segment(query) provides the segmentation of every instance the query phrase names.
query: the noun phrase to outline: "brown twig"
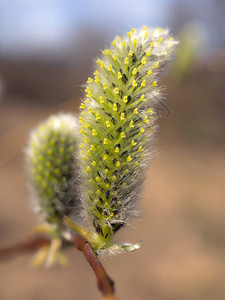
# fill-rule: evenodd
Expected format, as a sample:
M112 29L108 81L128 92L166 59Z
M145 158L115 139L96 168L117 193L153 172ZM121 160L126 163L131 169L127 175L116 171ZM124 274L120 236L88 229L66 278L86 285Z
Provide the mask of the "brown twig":
M97 284L99 289L102 293L105 298L103 299L112 300L116 300L115 296L114 295L114 283L110 277L109 277L101 263L92 249L90 245L87 240L82 237L78 235L74 237L74 243L77 249L82 252L95 274L97 279Z
M82 252L89 264L93 270L96 276L97 282L98 287L102 294L105 300L116 300L114 293L114 284L111 278L109 277L101 263L91 247L87 240L82 237L77 235L72 238L70 245L75 245L76 249ZM2 248L0 248L0 261L7 258L11 258L20 254L30 252L37 250L43 246L50 243L50 239L42 236L33 236L28 238L28 239L16 244Z
M11 258L14 256L16 256L21 253L22 254L23 253L32 252L40 248L45 245L49 244L50 243L50 239L42 236L31 236L25 240L16 244L12 244L12 245L1 248L0 249L0 261L4 259Z

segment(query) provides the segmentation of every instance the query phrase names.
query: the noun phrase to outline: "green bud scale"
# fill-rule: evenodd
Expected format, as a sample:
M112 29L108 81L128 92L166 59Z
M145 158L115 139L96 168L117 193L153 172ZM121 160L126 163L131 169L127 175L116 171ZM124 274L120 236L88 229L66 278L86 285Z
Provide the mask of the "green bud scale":
M62 219L64 215L69 213L71 209L71 188L72 188L75 169L74 154L76 129L75 124L75 117L69 114L61 114L49 117L46 122L44 122L31 132L28 146L26 150L27 170L32 192L33 199L32 200L35 208L46 222L55 226L60 230L63 224Z
M93 77L88 79L86 89L87 97L81 105L80 129L81 137L80 150L81 162L81 197L83 208L83 214L93 227L92 231L86 232L86 236L91 243L94 249L99 250L109 247L116 247L111 242L113 235L126 224L130 217L135 215L135 203L139 196L139 188L143 181L143 176L151 154L149 145L155 131L156 109L157 101L160 97L160 89L157 82L157 77L165 62L169 60L173 49L176 42L170 37L168 29L155 29L144 27L136 31L134 28L124 38L118 37L112 42L112 47L103 51L103 58L96 60L97 68ZM67 225L79 232L78 228L67 219ZM85 228L79 231L85 236ZM134 249L127 247L128 251Z

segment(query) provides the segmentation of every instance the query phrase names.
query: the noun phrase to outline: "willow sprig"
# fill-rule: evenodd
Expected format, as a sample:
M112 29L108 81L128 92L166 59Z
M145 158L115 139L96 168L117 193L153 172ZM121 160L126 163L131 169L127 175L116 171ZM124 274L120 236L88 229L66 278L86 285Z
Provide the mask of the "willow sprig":
M176 43L166 29L144 27L138 30L133 29L124 37L117 36L109 49L102 50L102 57L96 61L97 68L92 77L88 78L86 89L86 98L81 105L80 128L81 140L80 144L81 174L81 197L84 217L92 227L89 231L73 223L68 218L66 222L69 226L87 238L97 252L109 248L115 251L125 250L130 251L138 248L139 244L133 245L113 244L111 240L113 236L121 227L125 226L130 218L136 214L135 203L139 197L139 189L144 179L144 172L147 167L152 151L150 144L155 132L157 102L161 95L160 88L158 84L158 76L164 65L169 59Z
M31 198L33 206L45 223L38 226L35 230L39 232L45 232L52 238L50 247L46 246L41 249L33 261L36 266L47 262L48 266L56 260L63 262L65 260L59 250L61 247L65 227L62 220L64 215L71 213L73 211L75 198L72 194L75 190L74 186L75 162L74 152L76 143L76 118L69 114L61 114L50 117L31 132L29 142L26 151L27 169L28 177L30 182Z

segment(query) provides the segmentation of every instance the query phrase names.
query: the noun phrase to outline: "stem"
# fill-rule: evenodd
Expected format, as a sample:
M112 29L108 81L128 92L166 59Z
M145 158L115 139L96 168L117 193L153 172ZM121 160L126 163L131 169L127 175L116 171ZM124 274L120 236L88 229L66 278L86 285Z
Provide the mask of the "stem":
M100 261L95 253L86 239L76 234L69 243L70 247L71 246L75 245L76 249L82 252L95 274L97 280L97 284L98 288L102 294L104 300L116 300L114 293L114 284L111 278L109 277ZM25 253L32 252L46 245L50 244L50 239L42 236L32 236L25 240L16 244L11 245L6 247L0 248L0 261L4 259L15 257L20 254ZM68 240L65 244L68 245Z
M74 239L74 243L77 249L82 252L89 264L93 270L96 276L98 288L102 293L104 297L105 300L116 300L115 296L114 295L114 283L110 277L109 277L101 263L98 259L96 254L95 254L87 240L80 236L75 236Z

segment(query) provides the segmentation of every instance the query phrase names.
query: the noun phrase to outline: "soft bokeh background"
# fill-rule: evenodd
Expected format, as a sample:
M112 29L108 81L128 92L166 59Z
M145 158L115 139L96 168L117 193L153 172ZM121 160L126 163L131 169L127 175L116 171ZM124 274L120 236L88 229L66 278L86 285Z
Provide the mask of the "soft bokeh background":
M133 242L144 240L142 248L137 252L111 258L103 262L107 270L115 281L117 294L121 300L149 299L154 300L225 300L225 133L225 0L141 0L135 1L113 0L0 0L0 204L0 246L22 240L37 223L37 218L30 209L24 174L24 161L23 152L29 132L40 121L51 114L62 111L77 112L82 94L82 86L93 70L93 60L115 35L143 25L156 26L169 26L180 41L177 57L168 74L163 77L162 83L167 85L167 102L162 106L156 156L148 172L140 206L143 210L142 219L134 222L134 226L123 230L117 235L121 240ZM68 253L70 264L67 268L57 266L49 270L29 268L30 255L24 255L0 263L0 300L23 300L100 299L92 272L81 254L72 249Z

